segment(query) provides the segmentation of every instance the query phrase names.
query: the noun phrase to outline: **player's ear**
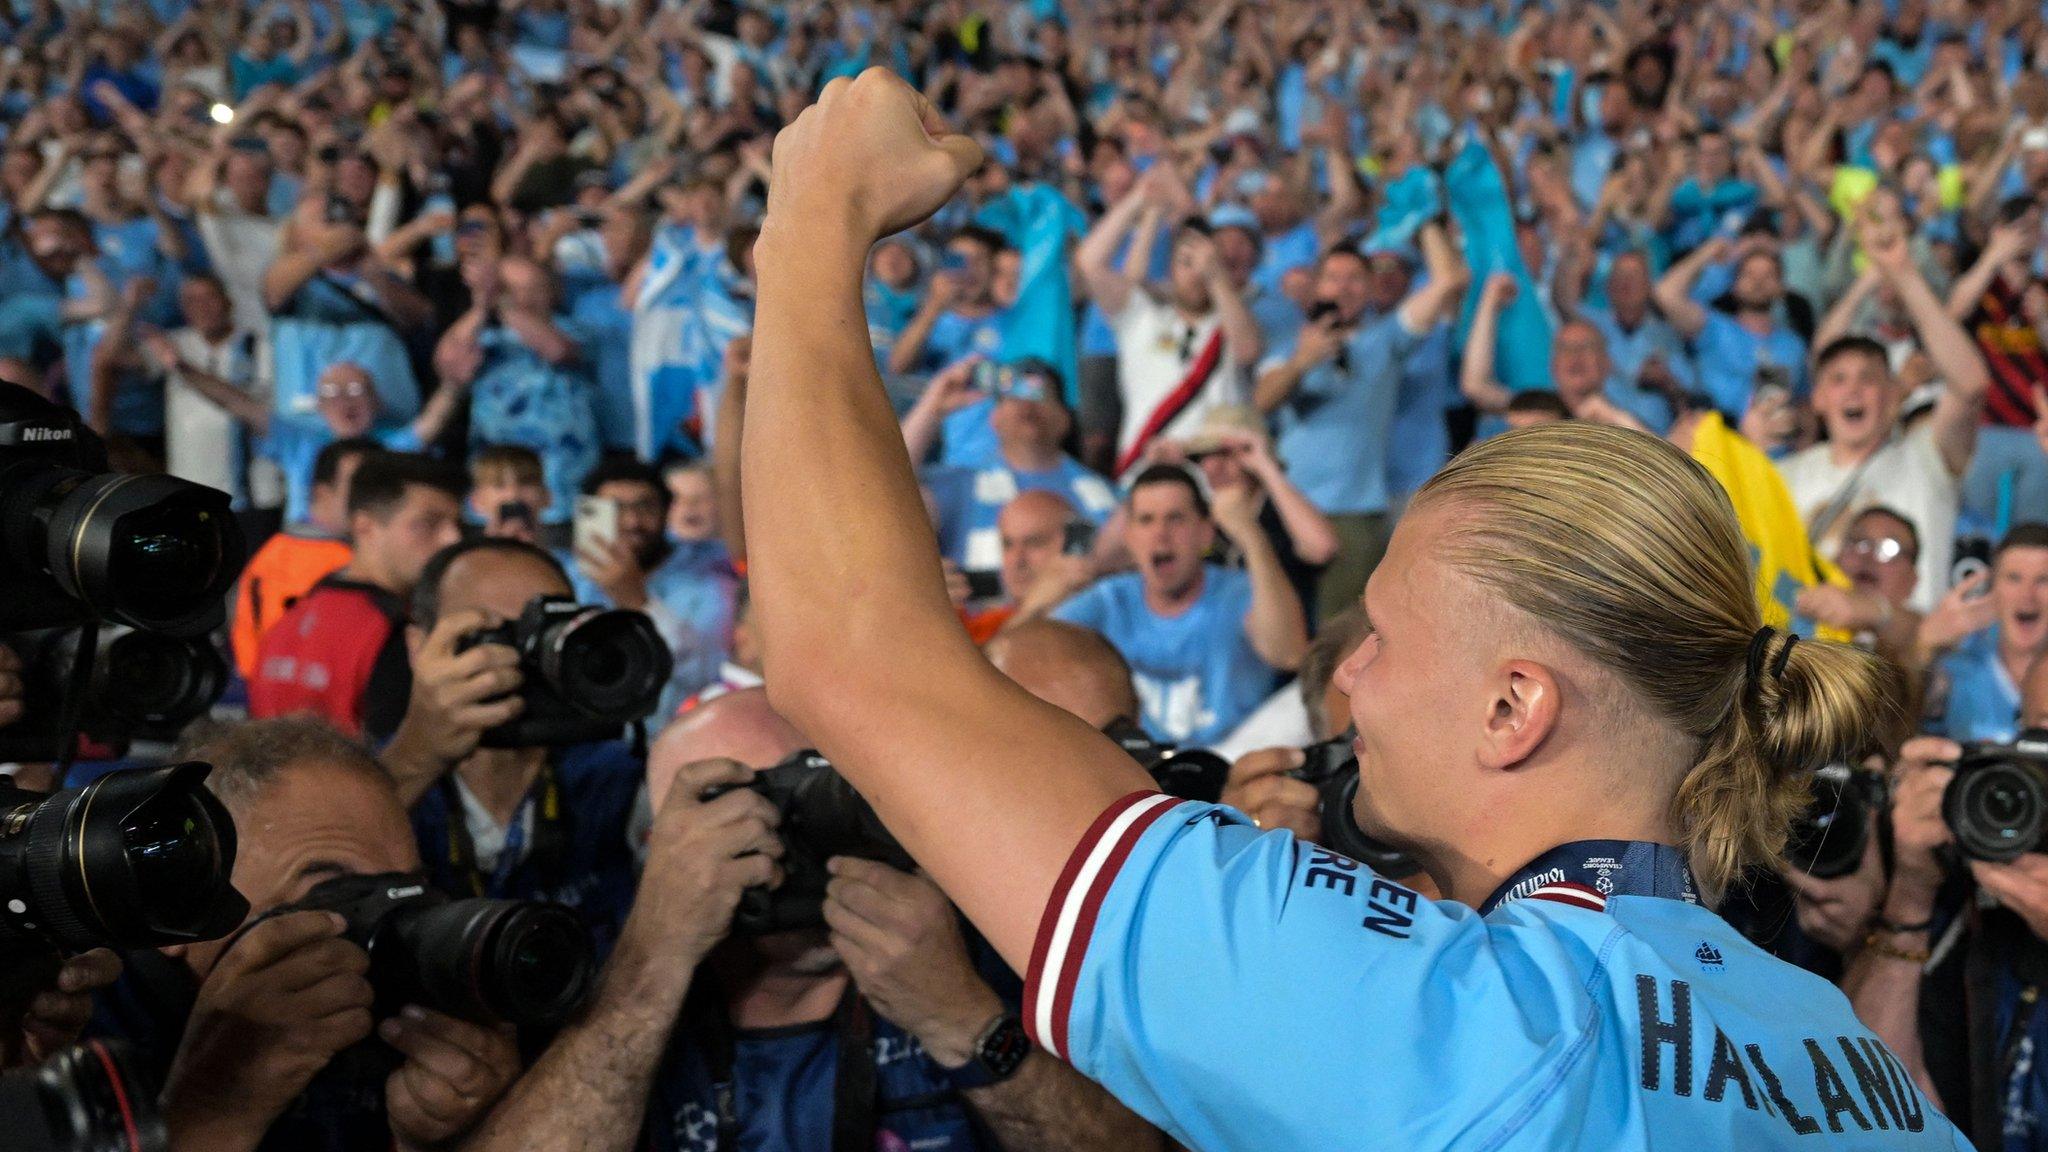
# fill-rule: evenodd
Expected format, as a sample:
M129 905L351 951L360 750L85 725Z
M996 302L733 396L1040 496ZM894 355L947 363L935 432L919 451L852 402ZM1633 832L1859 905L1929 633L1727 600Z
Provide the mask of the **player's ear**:
M1505 662L1495 670L1488 684L1487 709L1479 752L1482 766L1492 770L1509 772L1526 762L1555 730L1561 714L1561 695L1557 678L1550 668L1534 661L1518 659Z

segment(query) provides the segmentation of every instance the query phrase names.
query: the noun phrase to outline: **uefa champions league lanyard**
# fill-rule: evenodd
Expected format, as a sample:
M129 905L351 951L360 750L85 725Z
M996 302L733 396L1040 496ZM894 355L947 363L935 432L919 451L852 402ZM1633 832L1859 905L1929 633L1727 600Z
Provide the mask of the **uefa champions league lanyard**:
M1478 909L1482 917L1499 907L1526 897L1542 888L1559 884L1587 888L1604 898L1621 895L1662 897L1699 904L1698 889L1684 852L1676 847L1649 842L1618 840L1586 840L1567 843L1547 851L1516 872Z

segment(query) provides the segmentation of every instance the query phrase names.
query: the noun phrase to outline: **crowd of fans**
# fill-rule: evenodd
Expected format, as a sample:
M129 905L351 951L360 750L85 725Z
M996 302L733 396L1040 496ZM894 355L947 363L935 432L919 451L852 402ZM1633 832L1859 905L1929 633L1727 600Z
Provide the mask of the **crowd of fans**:
M1979 1147L2048 1148L2047 855L1961 867L1945 851L1939 798L1960 741L2007 742L2048 715L2048 16L2017 0L1576 0L1509 2L850 0L739 6L724 0L160 0L132 5L23 0L0 17L0 378L69 402L109 439L119 468L164 471L229 492L257 547L230 613L235 705L257 718L194 736L243 832L235 880L260 915L334 872L422 871L444 890L559 899L586 917L608 958L593 1004L558 1035L512 1037L423 1011L372 1022L360 957L318 913L279 916L221 946L132 957L90 1026L144 1045L180 1147L827 1148L863 1124L892 1149L1136 1148L1160 1137L1044 1053L989 1083L973 1052L987 1024L1015 1006L1017 983L924 878L863 860L836 865L822 930L746 938L729 932L741 890L772 877L775 817L752 792L699 798L806 745L767 705L748 613L740 487L756 236L774 135L832 78L889 67L983 141L990 160L933 222L876 246L863 284L870 337L926 495L962 624L1014 680L1099 727L1134 721L1156 742L1219 749L1235 762L1225 797L1267 826L1319 838L1316 788L1288 774L1346 722L1329 670L1368 628L1354 608L1408 496L1467 441L1538 421L1591 420L1669 438L1724 485L1753 548L1767 623L1867 644L1901 669L1896 708L1920 734L1871 759L1893 797L1860 870L1837 880L1760 876L1723 909L1770 946L1832 978ZM646 612L675 657L650 745L484 746L519 710L516 654L464 640L542 594ZM367 1085L329 1066L374 1030L406 1063Z

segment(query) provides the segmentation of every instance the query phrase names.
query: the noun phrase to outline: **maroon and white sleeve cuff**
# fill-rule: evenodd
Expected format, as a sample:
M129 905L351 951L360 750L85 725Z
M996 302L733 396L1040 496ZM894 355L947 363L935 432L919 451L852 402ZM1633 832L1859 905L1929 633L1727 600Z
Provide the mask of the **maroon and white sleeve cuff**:
M1087 947L1104 899L1120 869L1142 835L1159 817L1182 801L1160 792L1137 792L1116 801L1099 816L1072 851L1043 912L1026 977L1023 1006L1025 1028L1040 1046L1061 1060L1068 1060L1068 1022Z

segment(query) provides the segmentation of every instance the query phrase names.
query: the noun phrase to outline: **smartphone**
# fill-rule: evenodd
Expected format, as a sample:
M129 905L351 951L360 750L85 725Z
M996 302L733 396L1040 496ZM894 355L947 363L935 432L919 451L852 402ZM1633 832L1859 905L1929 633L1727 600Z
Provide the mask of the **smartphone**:
M965 573L971 600L985 600L999 597L1002 593L999 571L969 571Z
M578 555L589 553L602 554L609 550L618 538L618 506L616 501L607 498L592 496L579 496L575 507L572 532L572 547Z
M522 525L529 531L536 529L536 519L534 510L529 503L519 500L504 501L499 505L498 518L502 525Z
M1011 367L986 360L974 364L971 377L971 387L976 391L993 396L998 394L1014 377L1014 371Z
M1955 542L1950 574L1950 586L1954 587L1980 574L1990 571L1993 546L1991 539L1978 535L1961 536ZM1967 600L1976 601L1991 593L1991 582L1987 580L1966 596Z
M1067 522L1063 531L1062 553L1068 556L1086 556L1093 553L1097 532L1096 526L1092 522L1082 519L1075 519Z

